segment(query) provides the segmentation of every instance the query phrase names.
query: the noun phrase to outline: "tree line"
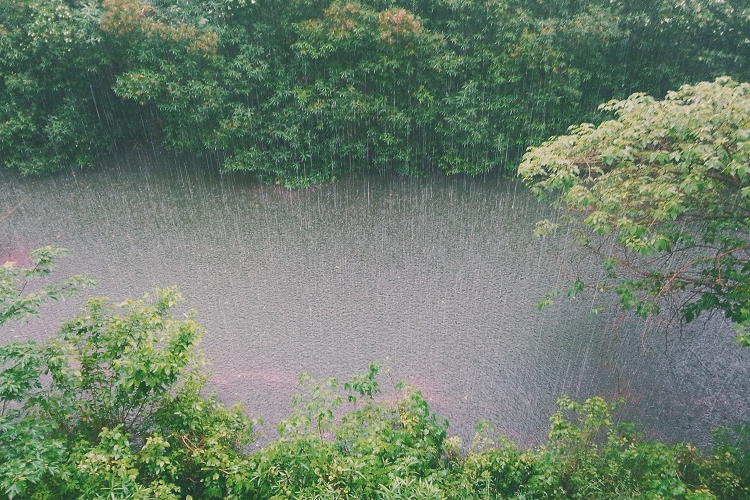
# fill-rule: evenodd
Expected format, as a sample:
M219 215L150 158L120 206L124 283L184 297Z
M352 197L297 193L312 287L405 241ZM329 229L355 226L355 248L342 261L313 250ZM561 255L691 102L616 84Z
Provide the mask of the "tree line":
M669 89L727 74L740 81L750 80L750 15L744 1L506 0L331 0L7 0L0 5L0 150L3 166L31 175L93 164L96 157L118 143L151 144L181 152L215 152L226 170L250 172L261 181L294 187L320 183L362 169L417 174L430 170L474 174L497 170L512 174L525 149L565 130L568 124L596 120L597 104L612 98L622 99L637 91L660 97Z

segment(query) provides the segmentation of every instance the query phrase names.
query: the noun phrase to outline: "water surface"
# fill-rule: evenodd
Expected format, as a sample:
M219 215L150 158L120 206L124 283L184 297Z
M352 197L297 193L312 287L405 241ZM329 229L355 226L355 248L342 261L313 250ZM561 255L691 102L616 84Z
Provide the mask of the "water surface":
M299 373L343 377L365 370L371 360L389 367L383 383L404 379L421 387L434 408L448 417L453 431L468 440L478 419L485 418L522 445L542 441L555 400L559 395L627 397L624 416L642 421L650 435L664 439L705 441L710 427L750 418L747 390L750 354L733 344L731 330L720 322L664 337L657 330L642 338L639 322L628 320L613 330L611 314L588 314L600 298L562 299L540 313L536 305L546 292L580 273L589 275L597 270L570 253L562 238L538 241L530 234L536 219L552 215L517 182L495 178L433 177L414 179L371 175L348 179L313 189L296 191L258 185L241 176L220 176L212 159L189 160L147 150L122 152L103 161L99 170L69 172L47 179L26 179L4 172L0 214L18 206L0 225L0 258L16 257L39 245L55 244L72 250L56 274L86 273L99 278L94 294L120 299L139 296L155 286L177 285L207 330L201 347L212 364L214 386L225 401L243 400L249 412L273 424L288 413ZM42 322L0 329L0 341L46 335L81 302L77 298L45 309Z

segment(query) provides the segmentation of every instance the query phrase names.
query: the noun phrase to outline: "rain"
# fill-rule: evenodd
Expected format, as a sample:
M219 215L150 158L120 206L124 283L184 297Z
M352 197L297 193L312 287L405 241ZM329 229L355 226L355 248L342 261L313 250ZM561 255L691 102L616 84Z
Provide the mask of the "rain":
M2 0L0 9L0 498L44 497L263 498L698 498L744 498L750 491L750 392L750 240L750 26L748 0L632 1L622 0L189 0Z
M514 441L527 445L543 443L550 413L561 393L581 398L597 395L627 400L620 418L639 420L651 437L674 441L685 439L706 443L709 428L747 419L748 353L735 348L732 329L719 320L666 338L658 330L641 339L642 325L633 318L622 320L608 297L561 298L540 312L538 304L549 290L566 285L573 273L598 273L598 264L560 238L536 239L531 232L539 218L557 216L545 203L537 201L519 182L491 174L480 177L361 175L302 191L259 185L241 174L220 174L213 157L192 158L144 149L119 151L102 160L97 169L38 179L2 172L4 213L14 209L2 222L6 238L0 250L3 258L49 243L69 248L71 255L59 262L58 276L83 273L96 277L99 284L83 296L137 297L155 287L177 285L205 329L201 349L210 363L213 389L227 402L242 401L250 414L266 419L268 433L289 411L299 373L346 378L378 360L387 371L388 386L402 379L419 387L435 410L448 417L452 432L469 441L478 419L488 419ZM45 307L40 321L1 329L0 342L47 335L83 301L81 297Z

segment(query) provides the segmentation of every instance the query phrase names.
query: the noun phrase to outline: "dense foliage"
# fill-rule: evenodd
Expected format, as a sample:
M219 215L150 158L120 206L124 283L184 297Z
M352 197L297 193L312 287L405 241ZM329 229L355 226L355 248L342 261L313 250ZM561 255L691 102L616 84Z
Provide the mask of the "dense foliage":
M0 498L41 500L64 499L388 499L651 499L714 500L747 498L750 493L750 427L716 432L714 450L706 455L689 445L668 445L645 441L632 424L617 423L612 414L617 405L595 397L580 404L563 397L551 418L548 443L535 449L520 449L494 431L490 424L482 423L469 450L463 449L458 438L448 436L448 422L432 411L418 389L401 386L399 398L384 398L378 380L378 366L341 384L333 378L320 382L304 374L299 382L305 391L295 398L293 414L278 425L279 437L251 454L246 445L254 439L252 423L238 406L230 410L204 392L203 365L194 347L202 331L187 312L181 319L175 313L180 296L167 288L141 300L112 304L105 299L89 299L79 315L63 324L58 334L42 343L12 343L0 347ZM1 304L25 303L19 312L4 315L1 324L35 311L35 305L23 296L32 270L6 264L6 285L0 291ZM58 288L50 284L40 292L52 297Z
M90 165L95 155L118 141L151 142L182 151L215 151L225 159L224 169L253 172L260 180L294 186L316 183L364 168L411 173L437 168L449 173L478 173L496 169L510 171L526 147L564 130L567 124L591 119L598 103L639 91L661 96L670 88L727 74L750 81L750 11L743 0L636 1L628 0L364 0L348 2L337 0L6 0L0 4L0 154L3 165L27 173L51 172L73 165Z
M572 225L578 233L579 241L605 259L607 275L593 284L597 289L612 288L619 294L622 306L646 317L657 315L666 302L677 306L686 322L692 321L705 311L720 311L741 330L738 339L742 345L750 346L750 129L750 85L725 77L672 91L662 101L640 94L604 105L602 110L614 113L614 118L598 125L584 124L571 128L569 135L558 137L528 151L520 168L521 175L536 193L558 195L569 216L561 222ZM550 222L542 225L550 230ZM575 285L583 288L583 280Z
M240 446L252 439L252 425L239 408L227 410L215 400L200 395L204 381L193 349L201 330L190 317L176 319L170 311L180 299L173 290L159 290L154 297L112 305L104 299L90 299L81 314L63 325L58 335L42 344L30 342L8 344L0 347L0 359L3 369L0 379L0 487L4 498L137 499L220 498L230 491L226 472L244 464Z

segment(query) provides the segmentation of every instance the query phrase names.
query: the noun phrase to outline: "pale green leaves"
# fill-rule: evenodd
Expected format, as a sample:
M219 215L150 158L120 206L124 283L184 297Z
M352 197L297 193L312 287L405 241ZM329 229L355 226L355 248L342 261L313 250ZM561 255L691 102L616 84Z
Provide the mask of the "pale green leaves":
M101 297L88 300L81 314L64 324L59 335L40 344L22 343L0 346L0 496L30 498L29 491L36 491L34 498L63 498L44 495L44 490L63 481L65 498L121 498L167 500L182 498L240 498L229 482L243 482L238 470L246 464L238 449L253 439L252 425L239 407L228 411L217 401L200 393L207 379L199 373L201 357L193 349L202 332L189 313L179 316L174 312L182 300L176 289L160 289L141 300L128 300L116 305Z
M32 285L33 280L41 278L49 274L56 258L66 253L65 249L53 247L44 247L31 251L31 265L23 266L13 262L0 263L0 326L10 320L20 320L35 316L40 305L47 301L56 300L73 295L83 287L91 286L94 282L91 278L79 275L68 278L62 282L39 287Z
M743 321L748 316L740 313L750 300L750 283L747 272L750 250L750 145L750 85L724 77L714 81L684 86L660 101L643 94L634 94L626 100L606 103L600 109L616 117L597 126L584 124L570 128L568 135L551 139L540 146L528 150L519 169L522 179L538 196L555 196L569 215L563 222L574 225L582 241L592 248L607 248L624 280L616 287L625 308L634 308L645 316L659 311L658 300L675 292L691 291L698 308L690 309L690 319L704 309L719 308L733 321ZM543 220L534 233L544 232L553 225Z

